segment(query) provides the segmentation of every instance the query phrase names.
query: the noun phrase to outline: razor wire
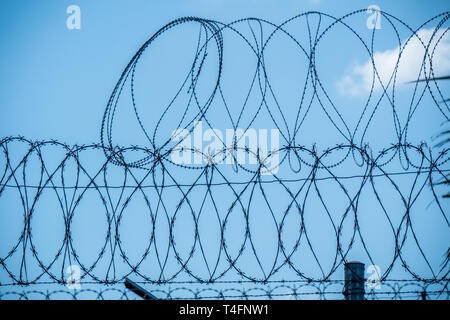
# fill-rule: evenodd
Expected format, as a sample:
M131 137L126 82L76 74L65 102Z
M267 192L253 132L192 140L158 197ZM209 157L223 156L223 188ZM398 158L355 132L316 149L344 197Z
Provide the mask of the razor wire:
M2 290L11 285L66 284L65 271L68 265L79 265L83 282L109 285L122 283L129 276L148 284L169 285L183 280L200 284L211 284L242 279L251 283L266 285L283 277L327 284L351 257L356 243L367 261L376 266L378 259L374 257L373 237L367 229L367 210L360 209L364 201L372 203L391 240L388 261L383 264L382 281L396 280L398 269L420 283L413 291L393 286L389 292L372 293L372 297L422 292L428 283L440 284L439 294L448 296L448 252L437 267L432 261L414 222L423 212L415 208L419 198L428 197L439 224L447 228L442 241L448 241L448 205L441 196L443 179L448 181L450 148L430 148L426 142L409 141L409 135L416 122L426 121L415 116L425 102L438 111L443 121L448 123L450 113L444 91L435 77L434 54L449 30L445 25L450 15L449 11L439 14L415 29L394 16L381 11L381 17L387 22L400 48L395 66L387 80L378 72L375 57L376 29L372 30L369 42L347 23L348 19L365 13L365 9L352 12L339 18L320 12L305 12L278 25L262 19L248 18L226 24L216 21L193 17L177 19L164 26L142 45L127 65L114 88L106 107L101 126L100 144L72 145L55 140L33 141L23 137L5 137L0 142L0 202L7 208L20 204L23 208L20 216L11 217L11 232L2 234L2 253L0 257ZM371 63L372 71L371 87L353 129L327 91L316 62L322 44L330 32L337 27L343 28L362 45ZM151 111L153 127L147 126L139 106L139 64L148 50L158 45L159 38L188 24L196 25L199 29L193 57L181 86L159 112ZM270 59L266 56L272 41L282 36L290 40L305 61L307 70L297 88L299 96L293 115L287 116L271 81ZM241 42L253 57L255 63L247 93L241 107L233 108L224 85L227 69L233 68L226 45L230 35ZM425 50L414 85L410 105L397 106L397 71L405 50L411 41L419 41ZM233 134L231 145L216 135L220 145L213 153L183 144L195 131L200 120L211 129L227 122L236 132L240 125L245 128L242 135ZM303 144L305 135L311 135L308 116L314 108L320 110L324 121L334 129L341 142L323 149ZM245 133L259 123L268 123L281 134L282 145L265 153L245 145ZM114 139L113 130L119 121L123 104L131 109L146 144L125 146ZM369 132L379 110L388 107L391 111L391 121L396 137L389 145L379 146ZM321 207L328 234L324 240L331 249L326 260L316 239L323 230L311 227L311 217L316 210L311 204ZM209 297L202 291L191 291L185 298L220 297L225 298L248 297L248 290L227 289L214 291ZM174 152L189 152L206 163L176 163L171 156ZM299 21L305 24L306 45L289 29L289 25ZM52 207L52 219L39 222L41 203ZM430 39L420 39L419 30L433 23L437 24ZM86 202L93 220L85 216L89 231L79 223ZM166 131L181 128L185 136L176 143ZM383 201L387 193L396 197L398 207L391 208ZM277 286L259 293L261 297L270 298L277 294ZM236 157L240 153L256 161L251 165L240 163ZM127 220L147 231L139 236ZM176 298L172 291L161 289L160 293L167 298ZM400 28L409 32L409 38L402 42ZM260 227L261 212L266 211L265 227ZM130 218L132 210L143 213L140 218ZM219 107L228 118L214 116ZM53 250L42 248L37 238L48 244ZM94 254L85 248L99 243ZM274 158L279 159L275 169L268 166ZM336 205L327 200L332 193L336 196ZM129 298L121 289L111 289L121 294L121 298ZM318 288L318 297L324 297L327 291ZM288 296L296 292L295 287L288 286ZM101 299L105 290L93 290ZM50 298L51 293L40 293L43 298ZM411 264L412 246L416 261ZM177 104L185 93L185 103ZM18 295L26 300L26 291ZM227 158L232 165L225 168ZM265 258L270 250L272 259Z
M210 287L194 288L181 286L174 288L159 288L148 291L158 299L169 300L217 300L236 299L251 300L255 299L280 300L334 300L342 298L343 281L325 281L327 282L309 283L311 282L297 283L283 282L271 284L270 286L241 288L237 287L224 288ZM55 289L34 289L19 291L9 288L0 293L0 300L10 299L23 300L51 300L72 299L77 300L82 299L107 300L111 299L120 300L134 300L140 298L124 288L114 287L99 288L86 286L79 290ZM449 289L443 290L439 286L409 281L405 282L385 281L382 290L367 290L364 297L368 300L398 300L449 299Z

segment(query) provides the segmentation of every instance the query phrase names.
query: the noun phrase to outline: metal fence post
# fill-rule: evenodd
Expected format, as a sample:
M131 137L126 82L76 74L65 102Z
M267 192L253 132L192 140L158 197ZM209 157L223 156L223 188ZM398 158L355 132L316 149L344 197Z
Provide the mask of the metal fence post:
M364 300L365 288L364 289L365 281L364 276L365 268L363 263L355 261L345 263L344 267L345 279L343 294L346 300Z

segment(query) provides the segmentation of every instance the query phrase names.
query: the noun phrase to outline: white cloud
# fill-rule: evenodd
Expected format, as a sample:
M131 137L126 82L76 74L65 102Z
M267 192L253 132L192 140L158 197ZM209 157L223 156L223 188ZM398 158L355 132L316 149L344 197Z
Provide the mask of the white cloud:
M416 80L421 68L425 52L424 46L415 35L409 42L403 41L401 45L404 49L400 59L397 75L396 84L400 86L406 82ZM367 94L372 86L373 70L372 60L368 59L364 64L357 64L347 72L344 75L337 84L340 93L344 95L354 95ZM388 84L389 80L394 72L399 57L400 47L393 49L374 53L374 62L380 78L386 88ZM450 72L450 34L446 33L442 38L436 47L432 62L434 74L435 76L446 75ZM417 34L426 46L429 42L435 29L422 29ZM433 38L430 45L429 50L433 50L438 40L445 31L440 29ZM382 87L379 80L375 78L374 90L380 90ZM426 66L427 76L429 73L429 61L427 61ZM420 78L424 78L423 69ZM392 80L389 86L392 87Z

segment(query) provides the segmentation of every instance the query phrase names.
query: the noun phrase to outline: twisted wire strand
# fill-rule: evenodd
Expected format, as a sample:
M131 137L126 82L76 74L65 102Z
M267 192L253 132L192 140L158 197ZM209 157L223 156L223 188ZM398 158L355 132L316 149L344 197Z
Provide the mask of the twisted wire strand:
M244 300L259 299L275 300L279 299L300 300L321 300L338 299L342 297L340 289L345 281L338 281L311 283L309 282L294 284L288 282L255 287L242 288L234 287L225 288L209 287L196 288L179 286L170 288L158 288L148 292L159 299L172 300L206 300L213 299L217 300L236 299ZM103 300L107 299L126 300L140 299L135 295L122 287L102 287L95 286L76 290L69 290L65 288L45 290L40 289L17 291L10 289L0 293L0 300L9 299L28 300L39 299L43 300L66 299L88 299ZM393 281L382 282L382 290L368 289L365 293L365 299L370 300L414 300L443 298L448 300L450 292L441 288L420 282L406 281L399 282Z

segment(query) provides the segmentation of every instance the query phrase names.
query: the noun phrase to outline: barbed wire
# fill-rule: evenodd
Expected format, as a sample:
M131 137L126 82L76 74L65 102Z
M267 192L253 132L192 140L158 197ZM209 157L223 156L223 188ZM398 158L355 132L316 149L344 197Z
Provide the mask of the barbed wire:
M347 21L353 17L366 13L366 9L352 12L340 18L318 12L303 13L278 25L262 19L248 18L227 24L195 17L177 19L164 26L142 45L125 68L110 97L102 120L100 143L73 145L54 140L34 141L17 136L0 139L0 203L8 220L7 230L3 232L0 259L0 289L12 285L63 284L67 282L66 268L70 265L80 266L82 282L109 285L122 283L129 275L148 284L167 285L177 281L210 284L239 279L253 283L269 283L283 277L326 285L356 252L372 265L383 264L382 281L395 280L400 270L417 282L414 289L402 291L406 284L386 291L369 293L369 298L388 296L393 298L425 292L448 297L449 258L446 250L442 259L429 241L433 233L424 234L420 223L428 219L442 230L442 243L448 240L448 205L441 196L442 180L448 179L450 148L430 148L427 143L411 138L411 127L426 120L417 116L419 109L435 107L443 121L449 121L450 109L435 76L433 58L437 48L447 38L449 11L437 15L415 29L390 14L380 11L381 17L387 21L399 47L397 60L387 79L377 69L374 28L367 42ZM320 47L330 32L341 27L358 41L367 54L372 70L371 85L353 128L327 90L316 63ZM149 126L139 110L138 63L142 61L145 51L176 27L188 30L187 24L198 25L193 57L181 86L167 104L151 103ZM278 36L289 39L305 62L304 80L297 85L290 84L300 95L289 107L281 103L266 56ZM227 70L233 67L226 44L230 36L239 40L251 54L255 63L244 102L236 103L226 87ZM398 69L408 44L418 40L424 51L409 105L398 106L396 100ZM113 132L124 104L133 110L138 129L146 144L128 146L113 139ZM248 130L257 126L277 129L282 141L279 147L267 151L245 145ZM391 110L394 138L387 146L368 134L382 108ZM185 145L202 121L213 132L217 143L213 151ZM315 140L328 132L309 123L314 110L319 110L324 123L329 123L340 143L319 150ZM247 289L210 290L212 296L204 296L205 290L189 291L187 299L252 297ZM34 292L46 299L61 291L3 292L0 296L15 295L24 300ZM293 294L298 289L284 284L263 290L258 297L271 298L286 293L275 293L282 286ZM171 155L186 152L202 161L194 164L174 161ZM234 131L231 145L212 129L228 126ZM112 290L126 300L129 296L121 289L87 289L101 299L105 292ZM306 43L302 43L290 25L304 22ZM421 38L419 31L433 23L437 23L428 39ZM176 299L172 291L158 288L161 298ZM429 201L429 216L424 218L422 201ZM249 165L239 161L239 154L255 161ZM439 283L441 288L425 291L428 283ZM181 139L174 141L172 132L181 128ZM410 34L405 42L401 40L400 28ZM338 291L320 291L317 295L321 298ZM382 253L373 246L378 243L386 247ZM314 144L306 147L309 137Z
M175 300L242 299L246 300L255 299L264 299L275 300L279 299L300 300L331 300L341 299L343 294L341 290L345 281L326 281L314 283L306 282L281 282L259 286L243 288L234 287L220 288L213 286L198 288L180 286L176 287L159 287L148 292L158 299ZM44 299L48 300L59 299L92 299L101 300L108 299L129 300L140 299L137 295L122 287L115 286L101 287L88 284L82 284L82 289L76 290L70 290L64 287L56 289L52 287L46 290L40 289L17 291L11 288L0 293L0 300L7 299L18 299L22 300L35 299ZM390 299L394 300L413 299L449 299L449 290L442 287L443 283L427 284L422 282L406 281L385 281L380 284L380 289L366 289L365 296L366 300Z

